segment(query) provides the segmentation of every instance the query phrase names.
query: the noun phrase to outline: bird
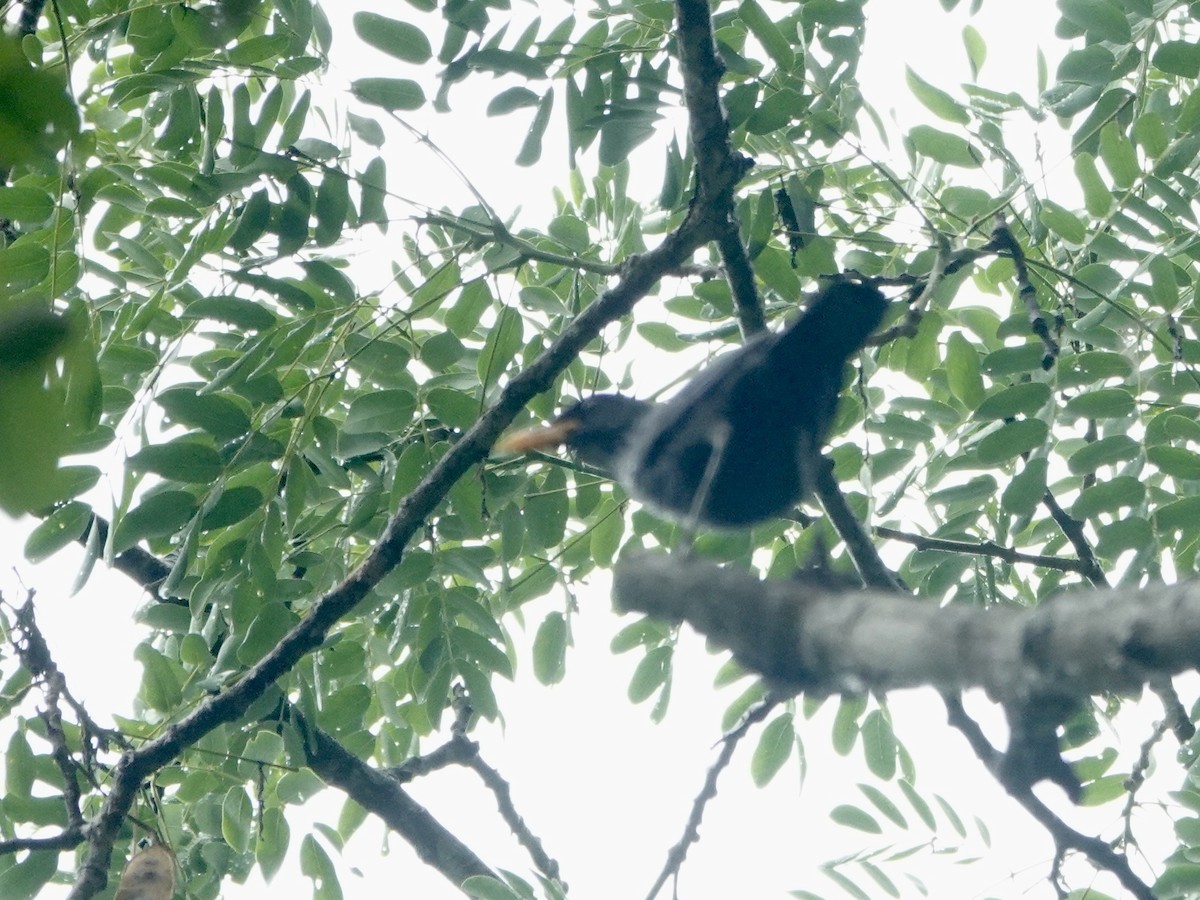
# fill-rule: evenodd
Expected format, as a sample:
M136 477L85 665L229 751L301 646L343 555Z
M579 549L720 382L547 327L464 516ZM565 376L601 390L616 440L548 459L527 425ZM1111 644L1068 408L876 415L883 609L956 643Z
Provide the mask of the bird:
M693 527L737 528L751 526L787 512L808 494L816 478L819 455L835 413L846 360L860 349L882 319L889 302L874 286L841 281L824 288L798 318L779 332L763 332L704 368L670 399L656 403L621 394L598 393L571 404L547 426L513 433L496 444L499 451L517 453L564 446L578 459L615 479L629 494L666 517Z
M122 873L114 900L170 900L174 893L175 885L175 856L164 844L149 843L132 857Z

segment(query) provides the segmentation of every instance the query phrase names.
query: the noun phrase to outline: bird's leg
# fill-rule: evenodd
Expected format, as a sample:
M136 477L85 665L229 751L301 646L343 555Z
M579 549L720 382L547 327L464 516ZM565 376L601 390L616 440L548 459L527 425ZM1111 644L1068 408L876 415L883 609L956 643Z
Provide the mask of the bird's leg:
M712 428L709 442L711 450L702 476L693 495L690 509L675 550L681 551L685 556L689 554L701 517L701 513L707 500L727 447L731 431L731 427L728 421L722 417Z

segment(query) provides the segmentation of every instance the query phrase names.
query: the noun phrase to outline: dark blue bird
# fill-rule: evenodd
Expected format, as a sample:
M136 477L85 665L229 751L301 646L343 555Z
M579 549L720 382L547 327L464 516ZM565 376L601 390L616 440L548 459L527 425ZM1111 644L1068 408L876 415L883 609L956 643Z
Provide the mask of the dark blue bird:
M765 332L712 362L667 402L653 403L617 394L595 394L568 407L549 426L516 433L501 441L497 449L516 452L564 445L581 460L611 475L632 495L663 514L686 523L722 527L748 526L786 512L812 490L820 451L835 413L846 360L860 349L882 319L888 301L872 286L837 282L820 293L804 313L778 333Z

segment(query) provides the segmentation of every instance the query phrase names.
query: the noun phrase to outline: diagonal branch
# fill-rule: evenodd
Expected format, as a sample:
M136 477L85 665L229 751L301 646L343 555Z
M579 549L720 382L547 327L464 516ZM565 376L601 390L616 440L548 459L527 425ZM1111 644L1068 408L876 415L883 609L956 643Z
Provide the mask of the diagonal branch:
M620 280L587 308L527 369L515 375L499 392L495 402L435 465L399 506L374 548L354 571L315 603L306 618L280 639L277 645L230 687L203 702L157 738L124 755L113 770L112 790L89 830L90 848L67 900L89 900L105 887L113 844L142 779L166 764L184 749L224 723L236 720L277 680L320 644L334 624L350 611L400 562L406 545L460 477L485 458L492 444L530 399L551 387L556 377L608 323L628 313L635 303L652 290L664 273L683 266L698 248L722 234L728 219L722 199L730 197L744 169L742 158L731 151L727 135L709 144L705 136L724 121L716 91L719 69L711 67L699 73L687 73L685 96L690 116L698 168L697 196L682 225L653 250L626 260ZM699 0L686 0L695 7Z
M1071 544L1075 551L1081 566L1079 570L1095 587L1102 588L1109 587L1108 580L1093 551L1083 529L1083 524L1069 515L1058 502L1052 493L1048 490L1043 495L1042 502L1055 522Z
M323 781L340 789L366 809L372 811L411 845L421 860L435 869L458 887L468 878L475 876L499 877L478 856L409 795L395 778L366 764L323 731L307 724L298 711L292 711L306 736L305 749L307 764Z
M699 841L699 829L706 806L716 796L718 776L729 764L737 746L754 725L764 720L769 712L779 703L779 697L769 695L748 711L737 726L721 738L721 749L717 758L710 767L701 790L695 799L681 840L669 851L667 861L647 896L647 900L653 900L671 877L677 876L690 846Z
M992 746L977 724L965 711L957 696L944 696L949 723L964 736L981 762L1006 788L1011 796L1052 836L1060 858L1068 850L1074 850L1084 855L1097 868L1113 873L1130 894L1140 900L1154 900L1154 892L1131 870L1126 855L1116 852L1106 841L1085 835L1069 826L1056 815L1026 787L1014 788L1001 774L1004 756Z

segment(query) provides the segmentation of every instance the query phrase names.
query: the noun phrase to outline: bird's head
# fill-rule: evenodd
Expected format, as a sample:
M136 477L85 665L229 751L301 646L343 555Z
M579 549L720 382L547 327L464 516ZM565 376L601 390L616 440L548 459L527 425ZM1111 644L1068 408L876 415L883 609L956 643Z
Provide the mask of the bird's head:
M630 434L651 408L650 403L619 394L596 394L568 406L547 426L515 432L501 439L495 447L501 452L520 453L536 450L547 450L565 445L578 459L609 473L615 472L617 459L627 445Z

